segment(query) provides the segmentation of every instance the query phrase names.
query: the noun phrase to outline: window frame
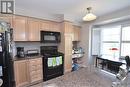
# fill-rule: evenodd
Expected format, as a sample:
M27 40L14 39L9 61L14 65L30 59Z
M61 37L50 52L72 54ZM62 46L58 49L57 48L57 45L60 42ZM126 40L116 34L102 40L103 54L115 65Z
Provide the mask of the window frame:
M129 43L130 45L130 40L126 41L123 41L122 38L122 32L124 27L130 27L130 24L123 24L125 25L120 25L114 26L116 25L112 26L107 27L109 26L107 26L102 28L103 27L99 27L101 28L101 31L100 35L101 33L100 37L101 35L100 39L101 37L100 42L100 55L103 55L102 52L103 43L119 43L119 55L118 53L120 59L120 57L125 57L121 55L122 51L122 44L125 43ZM120 29L120 34L119 41L103 41L102 36L103 38L103 36L102 32L103 34L102 29L106 29L105 28L107 29L116 27L119 26L120 26L120 27L119 31ZM129 55L130 55L130 54L129 53Z
M122 54L121 56L122 52L121 54L122 50L122 44L125 43L129 43L130 45L130 40L122 40L122 34L123 28L128 27L130 27L130 24L125 24L127 25L122 25L121 28L121 36L120 40L121 38L120 42L121 40L120 44L121 42L120 49L120 57L124 57ZM129 54L129 56L130 56L130 55Z

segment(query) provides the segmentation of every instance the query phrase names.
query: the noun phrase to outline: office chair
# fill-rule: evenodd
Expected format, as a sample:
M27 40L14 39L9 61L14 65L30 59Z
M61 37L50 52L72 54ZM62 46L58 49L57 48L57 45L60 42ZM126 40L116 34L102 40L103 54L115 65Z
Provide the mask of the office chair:
M129 73L130 71L130 57L128 56L125 57L126 64L128 71Z
M117 81L115 82L113 82L112 87L127 87L128 74L130 71L130 57L128 56L125 57L126 64L123 64L120 66L118 74L116 75Z

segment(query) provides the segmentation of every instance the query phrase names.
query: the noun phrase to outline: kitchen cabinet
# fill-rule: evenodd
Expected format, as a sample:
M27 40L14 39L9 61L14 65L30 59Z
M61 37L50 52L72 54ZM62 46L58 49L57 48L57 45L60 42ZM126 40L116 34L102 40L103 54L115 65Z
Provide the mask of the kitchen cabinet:
M38 20L31 18L24 17L20 16L15 16L13 21L14 25L13 24L14 28L14 41L40 41L40 31L39 30L40 26L40 22Z
M29 67L30 81L31 83L35 82L40 81L43 79L43 75L42 71L43 73L42 69L43 71L42 64L42 58L36 58L34 59L29 59Z
M73 30L74 34L73 41L80 41L80 33L81 27L79 26L75 26L74 24L74 29Z
M61 23L61 43L59 45L58 50L63 53L64 53L64 68L65 70L64 69L65 73L67 72L71 72L72 68L72 47L73 33L73 26L71 22L67 22L65 21Z
M50 22L50 28L51 26L50 31L59 32L60 32L60 26L58 22Z
M26 58L22 60L18 60L14 61L14 71L15 77L16 87L21 87L28 86L34 84L38 82L41 82L43 79L43 73L42 62L42 58L27 59Z
M51 31L60 32L60 23L51 21L41 21L41 25L40 30L45 31Z
M73 28L73 24L71 22L65 21L64 26L64 33L67 34L73 34L74 32Z
M72 35L68 35L70 34L66 35L65 36L65 71L67 72L71 71L72 67Z
M14 36L14 41L27 41L28 40L27 35L27 17L18 16L14 16L13 19L13 24L14 32L13 30Z
M14 61L14 71L15 77L16 87L22 87L28 84L29 84L29 80L28 67L28 61L26 60L22 60L18 61Z
M40 41L40 24L39 20L31 18L28 18L28 41Z
M49 23L50 22L45 21L41 21L40 30L43 31L49 31L50 28Z
M13 16L14 15L10 15L2 14L0 16L0 21L4 21L10 23L12 29L13 25L13 18L12 20Z

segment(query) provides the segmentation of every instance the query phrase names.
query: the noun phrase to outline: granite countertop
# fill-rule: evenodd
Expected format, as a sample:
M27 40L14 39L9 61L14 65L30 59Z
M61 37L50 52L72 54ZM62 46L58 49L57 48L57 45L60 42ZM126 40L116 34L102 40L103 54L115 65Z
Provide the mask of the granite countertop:
M101 70L91 69L91 70L87 68L82 68L77 71L71 72L59 77L49 80L45 82L43 82L39 84L32 86L30 87L111 87L113 81L116 81L115 77L116 79L116 77L110 74L102 72Z
M13 60L13 61L17 61L29 59L42 58L44 56L40 55L35 56L27 57L26 56L23 58L14 57Z

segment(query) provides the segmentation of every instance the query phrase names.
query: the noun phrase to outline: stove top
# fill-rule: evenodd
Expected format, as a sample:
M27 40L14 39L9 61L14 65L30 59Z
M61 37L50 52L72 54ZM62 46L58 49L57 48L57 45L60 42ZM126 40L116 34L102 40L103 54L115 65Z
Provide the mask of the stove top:
M41 56L42 55L45 57L54 57L58 56L63 55L62 53L58 52L58 47L56 46L41 46L40 49Z
M56 53L47 53L41 54L45 57L53 57L63 55L62 53L58 52Z

